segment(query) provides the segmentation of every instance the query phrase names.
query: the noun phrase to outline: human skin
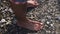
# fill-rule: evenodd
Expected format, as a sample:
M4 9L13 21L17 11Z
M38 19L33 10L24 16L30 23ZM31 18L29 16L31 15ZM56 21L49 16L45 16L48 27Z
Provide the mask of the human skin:
M27 3L27 7L36 7L40 4L35 0L28 0Z
M35 31L38 31L39 30L42 29L42 25L41 22L35 21L26 18L26 13L27 13L27 5L28 7L32 7L32 6L35 7L35 5L36 3L34 4L35 0L34 1L30 0L26 2L20 3L20 2L13 2L11 1L11 7L13 10L18 21L17 21L17 25L24 28L26 28L30 30L35 30ZM28 4L30 4L28 5ZM38 5L38 4L36 6ZM30 5L30 6L29 6Z

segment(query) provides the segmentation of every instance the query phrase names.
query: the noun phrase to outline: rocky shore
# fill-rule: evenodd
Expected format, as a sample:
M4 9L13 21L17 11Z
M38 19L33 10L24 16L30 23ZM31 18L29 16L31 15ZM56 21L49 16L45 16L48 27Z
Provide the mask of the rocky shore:
M29 30L19 27L16 25L16 21L17 21L14 13L10 6L10 4L9 0L0 0L1 4L0 2L0 34L21 34L23 31L24 33L23 34L25 33L32 34L60 34L60 0L38 0L39 4L39 6L35 8L30 10L31 9L28 10L26 16L27 14L27 18L38 21L42 21L40 22L44 23L44 28L41 30L37 32L36 32ZM15 33L15 32L16 32L17 33Z

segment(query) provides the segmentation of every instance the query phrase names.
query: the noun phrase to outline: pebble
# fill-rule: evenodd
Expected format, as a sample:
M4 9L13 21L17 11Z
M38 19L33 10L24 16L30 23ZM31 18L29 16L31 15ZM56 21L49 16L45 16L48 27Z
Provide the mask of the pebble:
M60 6L58 5L59 2L58 2L59 0L39 0L41 5L38 8L36 8L27 13L27 16L29 19L32 19L32 20L37 20L37 21L40 21L43 22L44 24L50 28L52 26L54 27L54 24L53 23L57 23L57 22L60 22L60 10L59 9ZM11 22L13 18L12 17L14 17L14 16L11 17L9 16L11 14L11 15L14 15L12 14L13 12L12 9L9 7L9 10L7 11L7 8L8 6L5 6L5 4L4 3L1 3L1 5L4 5L0 8L1 11L5 14L5 11L7 11L7 13L6 14L8 14L8 17L5 15L5 17L3 17L4 18L6 17L7 18L11 21L7 21L7 23L5 23L6 26L7 24L11 24ZM47 31L46 33L48 33L48 31L47 30L49 30L49 33L51 33L51 31L49 29L44 28ZM1 22L6 22L6 20L4 19L1 20ZM58 20L55 20L56 18L58 18ZM11 12L8 14L9 11ZM50 26L46 25L49 24ZM6 2L6 1L3 1L3 2ZM3 27L3 25L0 26ZM8 17L10 17L9 19ZM50 24L50 23L52 23ZM59 6L59 7L58 6ZM58 7L58 8L57 7ZM1 9L2 9L2 10ZM2 11L3 10L3 11ZM12 18L12 19L11 19ZM52 20L52 21L51 21ZM47 22L46 21L47 21ZM46 22L46 23L45 22Z
M6 22L6 20L4 19L2 19L1 22Z

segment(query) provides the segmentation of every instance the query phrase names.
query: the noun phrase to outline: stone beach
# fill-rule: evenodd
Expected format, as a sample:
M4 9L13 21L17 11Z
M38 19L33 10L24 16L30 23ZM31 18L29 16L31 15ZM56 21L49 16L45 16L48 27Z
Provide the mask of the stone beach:
M1 1L0 6L0 34L21 34L23 31L24 33L23 34L25 33L32 34L60 34L60 0L38 0L39 4L39 6L35 8L30 10L31 11L27 11L26 17L32 20L41 21L43 24L44 22L44 28L41 30L37 32L36 32L22 28L20 28L16 25L16 21L17 21L14 13L10 6L10 4L9 0L0 0ZM15 32L17 33L14 33Z

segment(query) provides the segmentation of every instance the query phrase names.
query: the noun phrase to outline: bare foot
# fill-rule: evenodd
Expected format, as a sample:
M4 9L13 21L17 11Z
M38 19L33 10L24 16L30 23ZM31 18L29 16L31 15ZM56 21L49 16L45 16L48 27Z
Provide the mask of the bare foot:
M26 17L26 7L27 9L26 4L21 4L23 3L19 4L19 2L15 3L14 1L11 1L11 6L14 11L17 18L18 18L19 21L20 18L20 21L17 22L17 24L18 26L31 30L39 31L38 30L42 29L43 25L42 23L41 25L41 22L29 20L30 19L25 19ZM36 1L34 1L33 1L31 0L27 2L34 6ZM32 3L30 2L32 1ZM37 4L36 3L36 5L37 5ZM28 6L29 6L29 5L28 4ZM31 6L30 5L30 7L31 7ZM18 12L17 13L17 11L18 11ZM25 22L25 20L26 20L26 21Z
M37 0L27 0L27 7L35 7L39 5L39 2L38 4Z
M27 5L25 6L30 7L35 7L39 5L40 4L36 1L38 0L28 0L24 2L15 2L15 0L9 0L13 3L19 5L19 4L23 4L27 2Z
M16 23L18 24L18 26L31 30L36 31L37 31L43 28L43 23L36 21L29 20L27 21L23 22L25 21L21 22Z

